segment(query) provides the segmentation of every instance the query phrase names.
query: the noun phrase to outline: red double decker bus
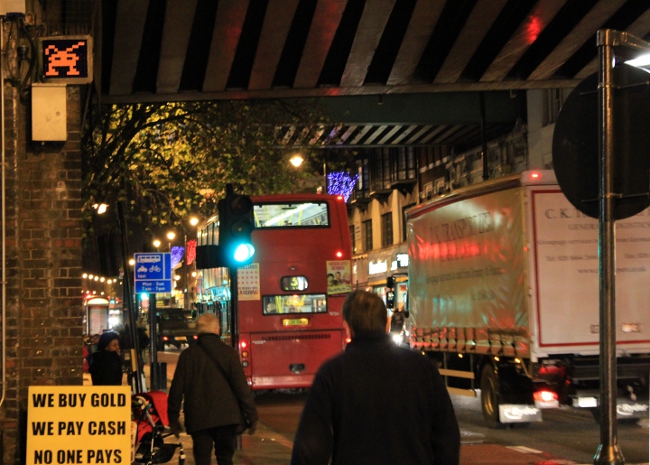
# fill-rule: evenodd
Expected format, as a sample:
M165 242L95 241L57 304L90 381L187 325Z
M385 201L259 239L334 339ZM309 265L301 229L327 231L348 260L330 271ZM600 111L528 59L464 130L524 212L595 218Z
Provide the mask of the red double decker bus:
M228 268L210 268L197 270L197 306L200 312L212 312L218 315L221 323L222 339L237 348L249 383L254 390L309 387L317 370L324 360L340 352L346 344L341 310L344 299L352 289L351 245L346 206L343 197L314 194L287 194L282 195L252 196L255 224L251 238L256 251L252 264L238 269L236 278L237 296L233 295L233 281ZM219 218L214 216L198 229L197 257L203 247L218 245Z

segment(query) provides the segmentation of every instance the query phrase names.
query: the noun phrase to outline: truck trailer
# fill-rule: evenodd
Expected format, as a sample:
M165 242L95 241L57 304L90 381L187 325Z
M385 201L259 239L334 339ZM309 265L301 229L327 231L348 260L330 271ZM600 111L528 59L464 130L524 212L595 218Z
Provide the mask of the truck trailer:
M436 360L451 393L480 397L483 417L488 426L497 427L507 423L527 423L541 420L544 408L587 408L599 419L600 376L599 359L599 296L598 221L583 214L569 203L558 185L553 171L527 171L522 173L465 187L433 199L406 211L406 222L409 261L408 276L408 326L410 347ZM647 417L650 364L650 208L635 216L616 222L616 261L615 288L617 383L617 416L619 420L635 421Z

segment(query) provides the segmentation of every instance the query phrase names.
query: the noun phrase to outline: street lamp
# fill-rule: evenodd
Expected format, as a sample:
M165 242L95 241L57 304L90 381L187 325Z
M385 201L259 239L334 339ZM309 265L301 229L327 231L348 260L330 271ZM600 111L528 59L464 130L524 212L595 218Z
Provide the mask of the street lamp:
M166 236L169 242L168 243L169 250L171 253L171 242L175 239L176 235L174 231L170 231L168 232L167 232Z
M299 153L295 153L288 161L296 168L300 167L304 161L304 157ZM323 192L327 194L328 189L327 170L327 159L325 154L323 166L323 179L324 183Z
M161 244L161 241L157 239L154 239L153 244L156 249L157 252Z
M297 168L300 167L304 160L304 159L301 154L297 153L298 154L294 154L289 160L292 165Z

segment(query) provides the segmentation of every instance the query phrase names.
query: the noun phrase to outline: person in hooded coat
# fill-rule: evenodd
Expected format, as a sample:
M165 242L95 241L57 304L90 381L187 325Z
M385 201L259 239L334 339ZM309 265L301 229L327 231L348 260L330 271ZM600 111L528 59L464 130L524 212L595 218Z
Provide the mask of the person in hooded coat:
M93 385L122 385L122 363L120 355L119 333L112 331L101 333L97 347L97 351L92 354L92 363L89 370L91 375Z

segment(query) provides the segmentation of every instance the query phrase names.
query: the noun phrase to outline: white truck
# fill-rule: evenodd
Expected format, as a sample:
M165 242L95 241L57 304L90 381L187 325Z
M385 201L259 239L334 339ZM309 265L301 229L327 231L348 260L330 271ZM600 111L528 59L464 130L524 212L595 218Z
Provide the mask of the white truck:
M591 409L597 419L600 393L599 339L598 221L581 213L569 203L557 184L553 171L528 171L523 173L466 187L412 208L406 214L409 262L408 323L411 347L437 359L450 392L475 396L480 392L483 417L488 426L497 427L505 423L525 423L541 420L541 409L565 406ZM619 419L647 418L650 363L650 208L635 216L616 222L616 272L615 276L617 360L617 415Z

